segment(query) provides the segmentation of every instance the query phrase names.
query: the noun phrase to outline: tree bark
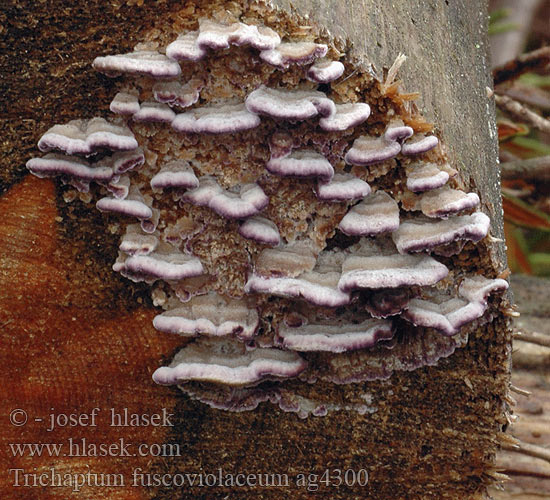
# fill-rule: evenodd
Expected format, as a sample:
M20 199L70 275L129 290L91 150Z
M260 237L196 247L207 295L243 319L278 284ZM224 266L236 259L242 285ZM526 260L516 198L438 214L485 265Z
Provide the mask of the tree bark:
M120 438L133 445L177 443L181 452L179 456L122 456L115 451L109 456L17 457L9 450L2 467L3 498L66 498L69 489L14 487L15 468L45 472L51 467L71 473L121 473L126 487L87 487L74 495L78 498L187 498L310 498L316 482L321 493L330 498L480 498L494 476L493 461L505 420L509 374L509 332L502 316L475 332L466 347L432 367L394 374L389 380L322 388L337 400L369 393L376 411L363 415L345 411L303 420L265 404L254 411L236 414L218 411L183 396L178 390L156 387L150 379L151 372L175 350L179 341L157 333L150 324L155 312L146 296L146 287L130 284L110 271L117 245L100 215L77 203L67 206L61 198L61 185L28 177L23 164L35 152L38 139L52 124L106 113L116 84L96 76L89 64L97 54L128 52L151 28L161 28L179 15L191 17L200 1L128 2L118 0L68 4L61 1L35 2L9 0L2 8L0 39L4 113L0 149L3 159L0 234L0 357L6 392L0 407L3 416L2 449L11 450L8 443L63 442L85 438L94 443L118 443ZM480 266L494 275L505 269L500 197L494 104L485 91L490 85L486 37L487 8L483 0L466 3L406 0L402 2L301 0L291 3L282 0L275 2L288 14L304 15L352 45L351 56L363 67L373 63L381 77L400 52L410 57L399 73L407 90L421 92L420 108L425 117L434 123L465 186L480 192L483 210L491 216L493 240L483 242ZM229 486L168 488L158 484L144 488L139 471L164 474L289 474L290 486ZM111 408L114 413L172 413L171 425L111 426ZM336 486L335 471L369 471L368 486ZM88 414L88 420L46 431L50 415ZM8 423L10 412L21 409L26 411L29 421L22 426ZM95 407L100 408L95 427L88 421ZM330 485L320 482L327 470L331 474ZM310 487L295 484L301 473Z

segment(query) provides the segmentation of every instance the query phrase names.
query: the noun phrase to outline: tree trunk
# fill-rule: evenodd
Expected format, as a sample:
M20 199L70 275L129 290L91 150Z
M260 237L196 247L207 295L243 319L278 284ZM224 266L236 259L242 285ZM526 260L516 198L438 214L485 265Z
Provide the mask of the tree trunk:
M155 313L144 286L131 284L111 271L119 239L110 233L102 216L79 202L66 205L61 184L28 177L23 164L35 153L37 140L51 125L82 117L106 114L117 83L98 77L89 65L96 55L127 52L153 28L161 29L179 16L201 16L217 7L207 2L94 0L71 5L61 1L35 2L8 0L1 10L2 92L4 103L0 213L0 285L1 363L4 379L2 446L4 454L2 498L67 498L71 487L24 487L23 472L41 472L121 474L125 486L97 487L89 480L75 498L119 498L310 498L316 487L329 498L479 498L495 477L494 458L507 417L510 338L505 317L496 310L494 319L472 334L467 345L436 365L409 372L395 372L389 380L338 386L328 384L319 388L336 403L357 400L359 394L368 395L370 413L343 411L301 420L268 404L244 413L221 412L189 399L177 390L158 387L151 380L151 371L169 358L181 341L155 331L150 323ZM407 90L420 92L420 112L434 124L465 187L480 193L483 211L491 216L493 239L481 243L479 268L494 276L505 269L500 192L494 107L486 89L492 85L488 70L485 2L363 1L276 1L291 18L304 15L353 47L349 55L360 68L372 63L381 77L400 52L409 57L399 74ZM68 443L70 438L77 442L130 444L130 454L137 453L138 444L179 444L178 456L126 455L116 446L102 455L16 456L8 443ZM189 485L173 488L143 483L151 472L162 474L231 474L255 474L257 485L197 487ZM165 425L112 425L111 413L174 414ZM289 476L290 486L262 486L257 474ZM365 487L350 479L364 468L370 479ZM23 409L29 420L22 426L23 412L15 413L16 424L8 424L8 414ZM58 418L56 428L49 432L51 414ZM309 485L296 484L300 474ZM343 484L338 473L349 473Z

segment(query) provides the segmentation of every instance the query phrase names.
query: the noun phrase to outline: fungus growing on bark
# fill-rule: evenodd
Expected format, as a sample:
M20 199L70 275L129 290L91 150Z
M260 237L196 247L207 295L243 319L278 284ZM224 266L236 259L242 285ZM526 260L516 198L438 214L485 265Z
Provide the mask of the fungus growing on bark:
M170 281L176 281L200 275L205 271L199 259L193 256L187 255L173 249L167 250L165 247L164 251L156 251L146 254L136 254L128 256L121 254L113 266L114 270L128 277L134 281L151 281L159 279Z
M401 150L402 154L407 155L414 155L423 153L428 151L434 148L438 145L439 141L437 137L433 136L426 136L419 134L418 136L414 136L403 144Z
M172 107L186 108L196 103L200 96L200 91L204 84L202 80L198 78L193 78L183 85L177 81L157 82L153 87L153 94L156 101L167 104Z
M313 324L296 327L290 327L284 326L279 329L278 334L282 346L289 350L305 352L310 351L325 351L337 353L370 347L380 340L390 340L393 335L392 323L384 320L367 320L358 324L344 324L340 322L333 324Z
M444 170L442 170L436 165L432 163L417 163L406 168L407 177L406 188L413 192L423 192L439 188L445 185L449 179L449 173Z
M379 191L367 197L357 205L353 206L340 222L338 228L347 235L354 236L368 236L395 231L399 226L399 208L396 202L390 195L383 191Z
M97 57L93 62L93 67L97 70L109 76L117 76L124 73L132 75L145 75L157 78L165 78L176 77L180 75L181 71L179 64L164 55L154 51L136 51L131 53L112 55Z
M283 42L274 48L260 52L260 58L266 62L281 69L287 69L290 64L305 65L314 61L315 59L324 57L327 53L328 47L324 44L319 44L311 42Z
M132 115L136 113L140 110L140 105L138 99L136 95L125 92L118 92L113 99L110 104L110 109L113 113L121 115Z
M385 132L381 137L361 136L355 140L352 146L346 154L345 161L351 165L365 166L381 162L396 156L401 152L401 142L413 134L413 129L402 124L402 122L393 120L388 126Z
M168 333L173 333L185 336L223 336L234 335L242 339L251 339L255 334L259 324L259 318L256 309L250 309L245 301L228 298L212 292L192 298L188 303L180 304L155 317L153 323L156 329Z
M152 209L136 186L131 186L127 197L123 198L119 198L103 197L97 201L96 206L100 211L109 212L114 212L123 215L134 217L141 220L146 219L150 219L153 215Z
M208 133L212 134L231 133L242 131L257 127L260 123L260 118L256 115L248 111L243 104L225 104L202 108L195 108L187 112L176 115L172 122L172 126L177 132L194 133Z
M193 170L187 161L183 160L173 160L162 167L158 173L151 178L150 184L153 189L179 188L190 189L194 189L199 186L199 182Z
M307 362L294 352L270 348L259 348L252 350L247 350L244 344L233 341L220 341L196 342L185 347L177 354L170 366L157 369L153 375L155 382L166 385L180 384L187 381L202 381L218 383L233 386L242 386L255 384L266 378L282 379L296 376L306 368Z
M326 181L330 181L334 174L334 169L328 160L322 155L314 151L304 150L293 152L287 156L275 158L271 158L266 165L267 170L274 175L297 177L312 177L324 179Z
M468 213L479 204L478 194L462 192L463 183L419 114L390 93L371 73L349 62L326 37L297 36L272 29L283 27L274 21L247 24L227 13L227 23L201 18L195 31L155 33L146 45L160 49L95 58L94 67L109 76L121 75L118 91L110 103L112 121L96 118L55 125L44 133L37 146L47 155L29 160L26 167L37 176L58 176L95 200L98 209L118 219L119 255L112 268L132 281L152 284L153 304L163 307L152 323L159 331L190 337L169 367L158 368L153 377L160 384L179 384L187 394L214 407L239 411L253 409L265 400L302 415L325 415L331 406L303 403L315 381L341 384L389 377L394 370L411 370L434 364L466 344L468 333L495 308L488 295L504 291L506 282L473 275L475 245L489 233L489 218L480 212ZM344 67L341 57L353 79L342 78ZM462 263L472 261L467 273Z
M38 177L54 177L60 175L71 177L84 181L109 181L113 176L113 169L107 166L96 166L81 158L53 153L50 153L41 158L33 158L28 161L26 166L32 173Z
M358 178L351 174L335 174L333 178L329 182L321 181L318 182L316 191L318 199L325 201L350 201L366 197L370 194L371 189L368 183L363 180Z
M319 60L310 66L307 72L307 78L318 83L329 83L339 78L343 73L345 69L344 65L340 62L327 59L323 60Z
M136 149L138 144L133 134L129 128L112 124L101 118L94 118L90 120L75 120L63 125L54 125L39 139L38 146L41 151L61 150L70 155L80 154L90 156L102 150L125 151Z
M466 240L476 242L485 237L488 233L490 222L489 218L482 212L477 212L471 215L456 216L443 220L438 220L419 218L404 221L392 235L399 253L406 253L430 250L438 246L448 244L458 240Z
M254 216L245 220L240 226L238 232L244 237L258 242L259 243L271 246L277 246L280 242L280 235L276 225L272 221L260 216Z
M320 118L319 124L322 129L326 131L341 131L349 129L358 125L367 120L370 115L370 106L366 103L347 103L343 104L335 104L335 114Z
M462 191L446 187L428 191L421 196L419 205L423 214L429 217L445 218L463 211L474 208L479 204L479 196L475 193L465 193Z
M270 88L263 86L249 94L245 102L246 107L249 112L289 121L301 121L318 115L325 117L334 115L336 111L336 107L333 101L331 100L322 92L314 90L291 90Z
M133 120L140 122L151 122L172 123L176 115L174 111L166 104L150 101L141 103L139 111L132 115Z
M262 189L256 183L244 184L239 188L239 194L224 190L217 182L215 178L210 176L200 177L198 187L185 193L182 197L182 201L188 202L200 206L207 206L223 217L235 219L240 219L249 217L258 213L266 207L269 201Z
M458 289L458 297L437 291L432 293L430 299L411 299L402 317L418 326L433 328L446 335L454 335L459 332L461 327L481 317L487 309L487 298L490 293L505 291L508 287L508 283L501 279L490 280L481 276L465 277Z

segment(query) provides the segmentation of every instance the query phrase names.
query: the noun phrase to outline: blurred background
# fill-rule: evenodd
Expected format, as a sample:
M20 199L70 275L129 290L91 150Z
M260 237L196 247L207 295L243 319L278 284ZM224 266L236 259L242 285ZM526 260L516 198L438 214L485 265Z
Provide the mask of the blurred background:
M540 276L550 276L550 119L550 16L550 0L490 0L490 34L492 65L494 72L501 168L503 200L509 264L511 271Z
M519 314L513 318L512 382L509 403L511 410L507 432L510 439L504 441L497 459L495 474L505 480L501 488L491 488L490 495L495 500L550 500L550 0L496 0L489 2L491 51L499 143L499 150L506 240L512 287Z

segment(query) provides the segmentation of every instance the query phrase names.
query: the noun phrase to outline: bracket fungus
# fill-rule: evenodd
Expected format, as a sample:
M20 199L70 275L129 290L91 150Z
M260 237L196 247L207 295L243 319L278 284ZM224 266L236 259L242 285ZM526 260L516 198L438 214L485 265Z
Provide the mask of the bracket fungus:
M415 369L436 363L466 344L470 330L495 307L490 295L504 292L507 282L475 274L475 262L465 271L463 263L483 245L491 221L478 207L479 195L468 193L435 134L415 109L388 94L372 73L343 57L330 37L312 33L295 38L273 19L232 17L228 10L223 22L205 18L181 32L156 30L143 46L159 48L97 57L92 66L109 77L122 75L110 104L111 119L76 120L49 128L37 143L45 156L28 160L27 168L38 177L56 177L93 197L106 218L117 220L120 239L119 256L112 268L132 281L149 283L154 304L163 308L152 323L159 331L188 337L170 365L153 373L158 384L176 384L191 397L216 407L242 412L268 400L302 416L326 414L330 405L305 412L300 393L316 380L340 384L386 378L394 371Z

